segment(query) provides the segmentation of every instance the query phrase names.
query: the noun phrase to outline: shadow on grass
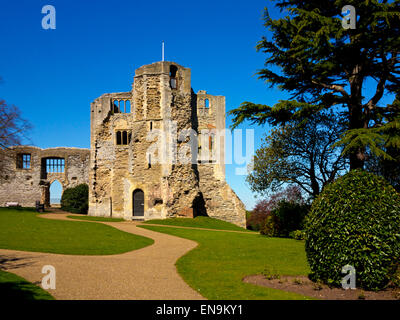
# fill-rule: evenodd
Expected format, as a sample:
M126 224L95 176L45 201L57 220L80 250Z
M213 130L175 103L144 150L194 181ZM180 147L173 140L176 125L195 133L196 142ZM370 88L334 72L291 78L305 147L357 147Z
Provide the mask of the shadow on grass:
M53 300L54 298L47 292L38 286L29 282L22 278L14 274L0 270L0 297L1 301L8 301L12 300L17 301L47 300Z

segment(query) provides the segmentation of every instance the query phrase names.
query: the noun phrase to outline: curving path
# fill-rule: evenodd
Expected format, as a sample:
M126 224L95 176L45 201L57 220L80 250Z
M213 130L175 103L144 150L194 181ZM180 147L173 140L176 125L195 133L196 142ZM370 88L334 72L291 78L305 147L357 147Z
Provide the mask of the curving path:
M8 261L3 264L3 269L16 274L35 284L40 285L44 276L41 272L43 265L53 265L56 270L56 290L47 289L56 299L81 300L111 300L115 299L124 300L145 300L204 299L201 295L187 285L176 271L175 262L183 255L197 246L197 242L155 232L137 227L137 223L128 221L126 222L91 222L95 223L104 223L126 232L144 236L155 240L154 244L144 248L118 255L98 256L68 255L19 251L0 249L0 256ZM65 218L70 214L58 213L41 215L44 218L74 221L83 221Z

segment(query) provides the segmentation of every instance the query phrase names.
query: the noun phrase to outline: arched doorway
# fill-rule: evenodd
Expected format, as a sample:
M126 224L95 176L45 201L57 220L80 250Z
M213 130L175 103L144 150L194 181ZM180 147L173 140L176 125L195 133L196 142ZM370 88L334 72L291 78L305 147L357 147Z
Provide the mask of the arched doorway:
M142 190L138 189L136 189L133 193L132 198L133 196L133 216L136 217L143 217L144 215L144 193Z
M61 184L58 180L54 180L51 184L49 189L49 193L50 205L57 205L61 203L61 200L63 188Z

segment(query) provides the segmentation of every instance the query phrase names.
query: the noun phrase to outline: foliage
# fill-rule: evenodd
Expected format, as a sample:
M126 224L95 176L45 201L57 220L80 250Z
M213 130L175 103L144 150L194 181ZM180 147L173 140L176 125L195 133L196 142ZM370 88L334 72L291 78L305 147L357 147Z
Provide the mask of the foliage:
M302 204L286 201L284 200L279 202L277 207L273 210L267 218L265 224L260 233L264 235L275 237L277 236L282 237L288 237L291 232L303 228L303 221L310 207L306 204Z
M269 214L271 215L268 215L265 221L264 225L260 231L261 234L264 235L271 237L277 237L281 236L280 229L281 228L279 219L273 214Z
M341 148L332 146L339 140L344 130L344 126L336 118L332 112L325 112L320 114L310 116L307 120L293 122L272 130L269 135L265 137L261 148L257 150L252 163L252 170L246 179L252 190L261 194L276 191L286 184L296 185L313 198L317 196L325 185L333 181L337 175L345 171L347 166L346 158L341 155Z
M391 281L391 285L395 287L400 288L400 262L396 262L398 263L394 263L394 265L393 269L395 270L390 280Z
M304 204L304 200L301 192L298 186L290 186L285 189L279 192L273 194L267 199L263 199L258 201L255 206L251 215L247 220L247 228L251 230L259 231L263 229L266 222L268 216L272 211L278 207L281 201L292 203ZM270 220L268 221L269 227L274 222ZM268 234L275 234L271 231L267 231Z
M295 230L289 233L289 237L297 240L305 240L305 232L301 230Z
M263 213L257 212L254 211L246 220L246 227L248 230L259 231L262 229L268 216L268 215Z
M310 213L306 217L305 229L306 233L306 253L312 272L310 278L339 286L343 276L341 273L342 267L348 264L354 267L356 271L357 286L366 289L381 289L387 285L394 272L394 263L400 259L400 195L382 178L362 170L354 170L327 186L313 203Z
M89 189L87 184L81 184L72 188L68 188L63 192L61 200L61 209L69 212L76 213L87 214L88 208L88 193Z
M233 128L246 120L259 124L267 123L283 126L289 121L302 120L325 109L340 107L347 124L348 131L342 140L350 161L350 169L362 168L366 158L366 148L370 148L375 153L382 154L386 152L381 148L381 136L371 129L381 122L383 114L392 110L378 105L384 95L398 93L400 82L400 36L400 1L329 0L325 1L313 0L274 0L278 8L287 12L286 16L274 20L265 8L265 27L272 34L272 38L263 37L257 46L257 50L266 54L265 68L258 71L259 78L265 81L271 87L276 87L291 94L290 100L280 101L272 107L245 101L239 107L229 112L233 117ZM346 5L353 5L356 9L358 19L356 29L343 28L341 10ZM365 84L369 81L374 81L376 85L375 91ZM394 125L389 122L384 122L385 125Z
M283 190L279 192L274 193L267 199L263 199L257 202L254 208L253 213L268 214L277 207L280 201L285 201L289 202L302 204L305 202L302 194L298 186L288 186Z
M387 123L377 127L374 131L381 135L382 144L381 148L384 150L385 154L380 157L373 153L370 153L366 165L366 170L383 177L400 193L400 95L397 95L395 100L392 104L388 106L392 111L387 119Z

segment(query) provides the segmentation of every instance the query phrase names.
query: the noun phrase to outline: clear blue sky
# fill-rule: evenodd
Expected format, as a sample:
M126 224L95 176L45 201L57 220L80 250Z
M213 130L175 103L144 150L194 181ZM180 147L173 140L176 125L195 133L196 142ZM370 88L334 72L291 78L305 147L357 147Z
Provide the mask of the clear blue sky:
M203 89L212 94L226 96L227 111L247 100L270 104L277 101L278 91L266 89L262 81L256 79L253 74L263 66L264 57L254 49L264 32L262 14L266 1L163 1L76 1L54 1L17 0L0 2L0 75L3 79L0 89L0 98L19 107L24 115L34 126L31 136L33 144L42 148L62 146L90 148L90 103L103 93L129 91L133 80L134 70L140 66L161 60L161 40L166 42L166 60L175 62L192 69L192 87L196 91ZM254 197L243 177L234 175L234 165L227 165L227 181L250 210L254 204ZM56 9L56 30L45 30L41 28L42 6L52 4ZM256 127L255 148L259 146L261 135L266 129ZM232 122L227 117L227 127Z
M129 91L132 84L134 72L140 66L161 60L161 40L166 41L166 60L175 62L192 69L192 86L194 91L207 90L210 94L226 96L226 111L238 107L243 100L271 105L287 97L276 89L269 89L253 74L263 66L265 55L256 52L255 47L257 43L266 32L263 26L262 16L264 5L269 7L273 16L278 14L269 1L262 0L240 1L182 1L139 1L117 0L109 1L79 0L57 1L18 0L8 1L0 0L0 75L3 79L0 89L0 98L19 107L24 115L34 126L31 136L32 144L43 148L61 146L90 148L90 103L103 93ZM245 181L245 176L237 176L234 172L235 165L227 165L227 180L249 210L254 206L255 198ZM48 4L56 7L56 30L45 30L41 28L42 7ZM242 129L255 128L255 148L259 148L261 138L268 128L243 125ZM228 128L232 120L228 117L226 123Z

